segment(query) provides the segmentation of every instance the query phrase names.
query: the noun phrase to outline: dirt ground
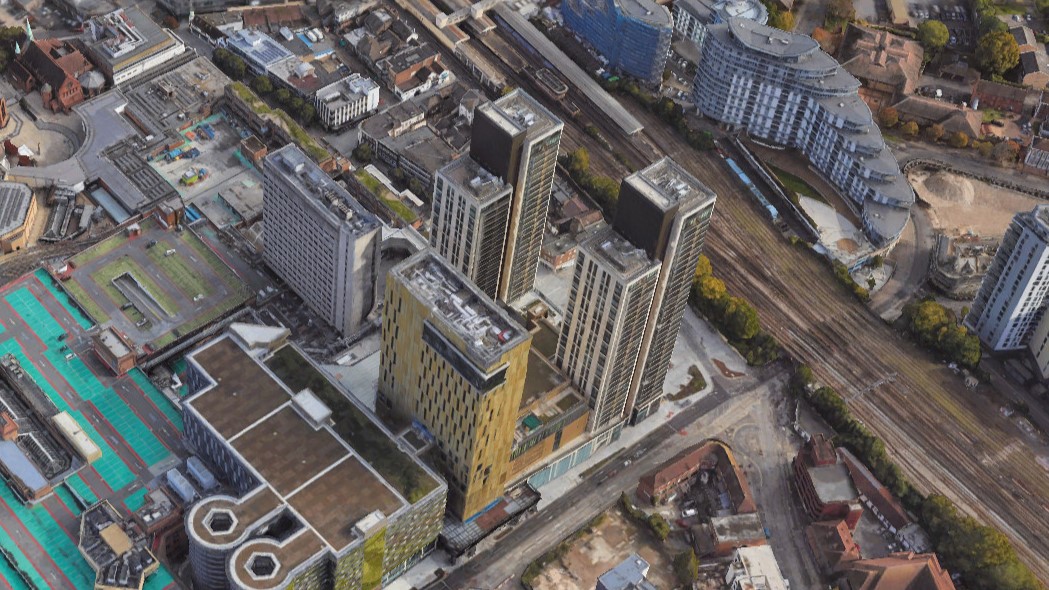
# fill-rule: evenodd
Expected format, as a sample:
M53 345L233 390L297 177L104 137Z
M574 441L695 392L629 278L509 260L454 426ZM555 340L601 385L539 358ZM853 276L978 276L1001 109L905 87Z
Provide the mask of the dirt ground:
M677 587L670 556L664 553L664 549L653 541L647 532L625 517L617 507L607 512L605 521L595 529L593 534L584 536L573 543L571 549L565 557L548 565L535 581L534 586L535 590L590 590L596 587L597 578L620 563L632 553L636 552L651 565L647 579L658 588L669 589Z
M920 199L930 205L929 212L933 226L949 235L957 236L969 233L989 237L1002 235L1016 213L1029 210L1041 202L1039 199L973 179L943 171L914 171L907 176Z

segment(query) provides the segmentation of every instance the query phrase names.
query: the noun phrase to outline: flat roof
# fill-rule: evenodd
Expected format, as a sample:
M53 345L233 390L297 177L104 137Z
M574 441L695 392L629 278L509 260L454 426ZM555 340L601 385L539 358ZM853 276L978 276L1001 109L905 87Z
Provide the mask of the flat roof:
M0 182L0 236L6 235L22 226L25 222L32 198L32 191L26 184L7 182Z
M520 89L516 89L493 102L484 103L477 107L507 132L513 134L525 133L527 137L533 138L559 127L563 127L563 122L545 107L531 96Z
M427 249L417 253L391 269L390 275L411 288L414 295L431 309L430 321L459 336L466 349L460 351L479 367L485 369L491 367L508 351L530 338L530 334L475 285L432 250Z
M622 278L626 282L631 282L652 271L659 268L660 263L649 258L644 250L637 247L624 237L610 227L605 227L589 235L580 245L580 250L601 261Z
M228 37L227 41L230 47L254 63L263 70L281 61L295 55L268 35L260 31L249 29L241 29Z
M495 176L472 158L467 155L451 162L439 169L438 174L463 192L482 204L492 199L508 194L513 189L503 179Z
M326 210L331 219L347 225L352 231L363 234L378 228L381 224L376 217L366 209L345 189L336 183L295 144L289 144L265 156L266 173L279 175L283 178L302 195L312 197L322 210Z
M676 204L692 201L707 202L716 199L715 193L669 157L665 157L624 179L624 183L630 185L664 210Z
M128 102L127 109L139 124L147 128L150 134L159 135L167 130L183 126L187 122L183 114L200 114L202 108L222 98L224 86L231 80L206 57L198 57L179 67L127 90L125 94Z
M755 513L711 517L710 522L718 541L745 541L759 538L764 540L765 534L760 515Z
M744 46L754 51L773 56L787 58L797 58L810 53L819 52L819 44L809 36L782 31L766 25L757 23L745 18L736 17L728 19L728 25L732 35Z
M162 28L137 6L129 6L93 18L87 22L85 30L85 43L94 54L110 64L115 72L144 56L181 43L169 32Z
M102 345L114 356L119 358L131 354L131 350L115 332L112 328L107 327L99 332L98 338Z
M858 499L858 493L855 488L848 470L844 463L839 462L834 464L807 468L816 491L821 501L825 503L838 502L848 502Z
M787 590L788 586L784 579L774 554L769 545L754 547L745 547L736 550L735 563L741 565L745 573L736 577L733 581L739 584L739 588L745 589L764 590Z
M0 440L0 464L9 475L9 477L14 477L34 493L47 487L49 482L35 465L13 441Z
M671 15L668 8L659 4L652 0L615 0L623 13L633 18L656 26L671 27L673 23Z
M363 517L379 510L388 517L409 504L329 425L315 425L296 408L291 390L229 335L225 335L192 352L187 358L210 376L214 384L183 402L219 433L278 499L278 503L290 505L306 524L335 552L339 552L360 538L353 527ZM265 505L257 509L265 513Z

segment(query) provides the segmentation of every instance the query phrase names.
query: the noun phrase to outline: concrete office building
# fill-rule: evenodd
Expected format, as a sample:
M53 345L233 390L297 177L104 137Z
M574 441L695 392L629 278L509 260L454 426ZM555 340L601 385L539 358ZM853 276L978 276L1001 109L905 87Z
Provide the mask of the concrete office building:
M616 217L612 226L634 245L644 250L649 257L661 262L660 273L647 322L638 363L632 379L626 414L632 424L644 419L659 407L664 392L663 388L693 279L715 204L716 194L669 158L663 159L627 177L622 183Z
M339 332L346 335L355 333L374 307L376 295L375 288L379 262L380 222L345 190L335 183L295 145L287 145L265 157L263 214L265 221L263 258L269 267L319 315Z
M503 495L510 472L510 461L518 410L521 404L531 340L529 333L442 257L430 250L423 250L391 269L386 280L378 397L378 410L411 419L425 428L437 443L438 459L449 485L449 512L464 521L482 511Z
M226 485L221 493L203 498L188 508L185 521L192 578L197 588L370 590L387 584L432 551L443 522L447 487L419 458L408 453L378 421L291 344L286 344L287 330L282 337L257 339L248 333L264 334L273 329L242 325L196 349L187 356L190 396L182 403L186 442Z
M490 173L468 155L448 164L437 171L432 204L430 245L453 266L464 274L484 293L491 298L497 298L502 268L502 262L512 197L512 187Z
M673 16L674 28L684 37L694 42L697 46L701 47L706 34L706 30L709 25L722 23L733 17L745 18L760 24L766 24L768 19L768 10L759 0L675 0L673 8Z
M336 130L376 110L379 104L379 85L369 78L356 73L318 90L314 95L314 101L319 119L327 130Z
M863 223L866 235L876 247L888 249L895 244L907 223L915 195L886 145L867 105L857 94L861 83L824 52L811 37L781 31L740 17L731 17L727 23L708 26L693 88L693 99L700 112L729 128L746 130L751 137L798 149L841 194Z
M983 344L995 351L1017 350L1026 346L1045 311L1049 292L1049 205L1040 205L1029 212L1017 213L1002 239L995 257L982 283L964 323L978 335Z
M673 20L669 9L651 0L563 0L561 6L565 26L583 39L598 51L608 62L608 67L653 85L660 85L673 35Z
M589 236L580 245L570 294L559 338L555 361L576 385L589 403L591 410L588 431L598 432L621 423L627 403L660 271L660 264L648 257L646 253L610 228L605 228Z
M539 261L563 122L529 95L518 89L495 101L479 105L474 111L470 152L470 157L491 173L514 187L498 294L499 300L509 303L532 290Z
M84 42L88 56L103 73L111 84L120 85L186 52L185 44L173 32L158 25L138 5L119 9L111 13L93 18L86 23Z

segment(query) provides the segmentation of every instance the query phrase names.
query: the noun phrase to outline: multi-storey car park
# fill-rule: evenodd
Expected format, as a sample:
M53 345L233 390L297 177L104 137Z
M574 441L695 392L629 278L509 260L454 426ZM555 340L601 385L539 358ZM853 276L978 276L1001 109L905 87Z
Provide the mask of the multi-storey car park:
M193 580L202 588L317 588L370 589L391 581L431 550L442 527L447 486L417 458L405 452L379 422L333 383L293 345L284 343L285 336L252 347L232 332L211 341L188 355L190 397L183 403L186 441L214 466L233 491L204 498L188 510L186 521Z
M693 98L701 113L733 129L743 130L755 138L798 149L841 194L862 220L866 234L878 248L890 248L897 241L907 223L915 196L883 139L868 107L858 95L859 83L809 37L786 32L736 16L726 23L708 26L693 88Z

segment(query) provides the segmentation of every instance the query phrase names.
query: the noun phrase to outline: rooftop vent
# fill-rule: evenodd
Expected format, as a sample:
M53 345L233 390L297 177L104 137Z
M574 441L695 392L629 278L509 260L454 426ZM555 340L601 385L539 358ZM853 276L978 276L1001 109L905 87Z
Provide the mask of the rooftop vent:
M252 577L257 580L272 579L279 570L279 564L275 556L270 553L253 553L247 564L247 568Z
M212 534L219 535L229 533L237 524L237 520L233 513L227 510L219 509L215 509L208 514L204 521L204 525Z

